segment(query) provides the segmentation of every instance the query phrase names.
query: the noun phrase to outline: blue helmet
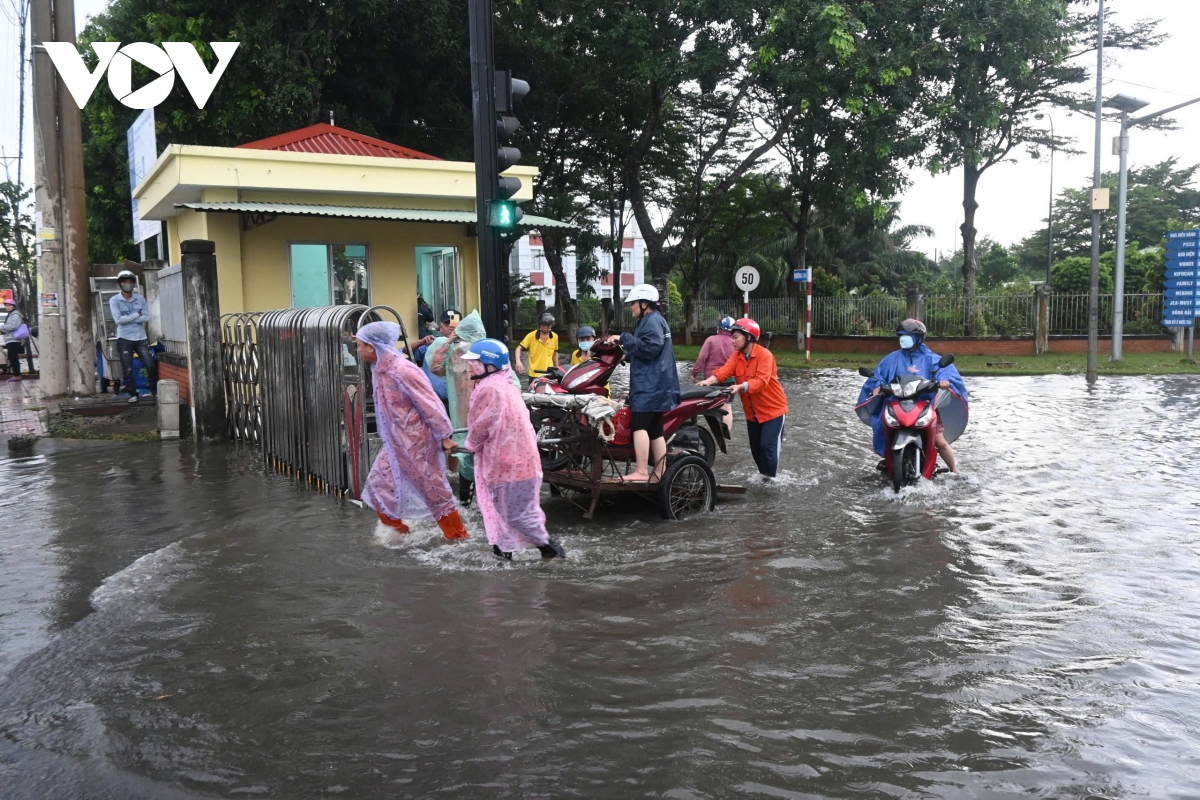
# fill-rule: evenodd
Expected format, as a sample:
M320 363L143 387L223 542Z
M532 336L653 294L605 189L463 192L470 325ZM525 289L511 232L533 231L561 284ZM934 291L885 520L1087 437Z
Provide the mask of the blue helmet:
M495 339L487 338L472 343L468 351L461 356L465 360L479 360L485 365L499 369L509 365L509 352L507 347L501 342Z
M729 331L735 323L736 321L732 316L726 316L720 319L719 325L720 329L725 331Z

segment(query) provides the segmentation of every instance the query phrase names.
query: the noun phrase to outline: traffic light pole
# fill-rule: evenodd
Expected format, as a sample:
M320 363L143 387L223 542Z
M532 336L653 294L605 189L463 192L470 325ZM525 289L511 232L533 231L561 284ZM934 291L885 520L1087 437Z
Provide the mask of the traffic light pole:
M506 341L507 337L503 324L504 315L502 307L507 297L507 273L499 231L492 226L488 217L490 204L497 199L498 191L495 179L497 172L497 151L495 81L492 26L493 12L492 0L469 0L471 68L474 129L474 155L476 186L478 249L481 315L488 336Z

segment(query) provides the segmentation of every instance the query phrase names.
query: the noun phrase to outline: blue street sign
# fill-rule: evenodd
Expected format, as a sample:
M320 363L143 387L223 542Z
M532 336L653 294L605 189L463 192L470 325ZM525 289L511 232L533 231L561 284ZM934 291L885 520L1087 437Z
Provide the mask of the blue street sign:
M1194 322L1194 317L1182 318L1165 318L1161 323L1163 327L1180 327L1185 328L1192 327Z
M1168 232L1167 237L1168 241L1187 239L1200 239L1200 229L1191 229L1193 230L1177 231L1172 231Z
M1197 281L1195 277L1172 277L1165 281L1165 287L1168 289L1183 289L1194 290L1197 285Z
M807 282L811 281L811 268L806 268L804 269L793 269L793 282Z
M1200 265L1200 260L1195 257L1189 257L1185 258L1177 258L1168 260L1165 267L1169 270L1192 269Z

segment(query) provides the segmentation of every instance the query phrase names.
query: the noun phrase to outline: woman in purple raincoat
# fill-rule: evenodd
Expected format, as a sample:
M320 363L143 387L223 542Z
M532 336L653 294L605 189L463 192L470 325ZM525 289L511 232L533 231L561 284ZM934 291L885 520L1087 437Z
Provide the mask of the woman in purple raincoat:
M363 494L364 503L375 510L384 523L404 534L409 530L402 520L435 518L447 539L469 538L459 514L446 474L445 451L454 446L450 436L453 428L442 404L422 370L396 350L400 329L396 323L374 322L361 326L356 335L359 353L365 363L372 364L373 400L379 431L384 445L372 466Z
M495 557L511 560L513 550L533 546L547 559L565 557L565 550L548 536L540 503L542 475L535 434L519 390L511 382L508 348L496 339L483 339L474 343L462 357L477 384L470 397L466 449L473 451L477 502L483 517L485 530Z

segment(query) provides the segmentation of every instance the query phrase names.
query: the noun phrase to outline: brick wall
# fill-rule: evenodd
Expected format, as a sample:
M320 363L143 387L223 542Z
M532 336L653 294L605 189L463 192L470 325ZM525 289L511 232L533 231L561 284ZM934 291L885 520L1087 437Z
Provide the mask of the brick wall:
M161 354L158 369L160 380L173 380L178 381L181 404L190 404L190 380L185 358L173 357L168 354Z

